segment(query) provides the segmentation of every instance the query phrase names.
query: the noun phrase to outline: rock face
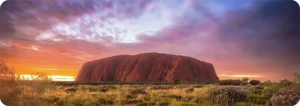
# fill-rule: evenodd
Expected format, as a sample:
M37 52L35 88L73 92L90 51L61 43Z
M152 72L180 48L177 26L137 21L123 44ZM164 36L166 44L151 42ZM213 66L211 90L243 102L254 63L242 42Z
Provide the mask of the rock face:
M136 55L121 55L110 57L105 58L84 63L81 69L76 78L76 81L108 81L131 82L172 82L178 80L181 82L213 82L220 81L216 74L213 65L204 61L200 61L194 58L183 56L166 54L156 53L143 53Z

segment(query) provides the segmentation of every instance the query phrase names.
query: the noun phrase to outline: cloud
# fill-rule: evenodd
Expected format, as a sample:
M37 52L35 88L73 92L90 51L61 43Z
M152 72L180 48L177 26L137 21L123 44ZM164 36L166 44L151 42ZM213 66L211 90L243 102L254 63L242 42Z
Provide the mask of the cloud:
M287 1L265 2L257 1L244 3L242 7L232 7L230 3L220 3L220 1L207 3L203 1L187 1L186 10L185 14L177 18L176 22L173 26L163 29L155 36L150 36L144 35L139 38L143 41L159 45L163 48L169 47L163 45L172 45L168 48L175 48L166 50L175 53L189 55L215 63L217 69L221 69L223 73L230 72L234 70L245 73L257 73L262 74L266 73L274 75L274 73L268 73L271 72L279 72L287 76L292 76L289 74L284 74L295 72L300 69L299 54L300 49L299 44L299 8L292 2ZM226 7L225 10L219 10L220 7ZM219 12L223 12L221 16L217 16ZM243 67L236 68L238 64ZM219 5L215 6L206 7L210 5ZM281 68L286 67L286 70Z

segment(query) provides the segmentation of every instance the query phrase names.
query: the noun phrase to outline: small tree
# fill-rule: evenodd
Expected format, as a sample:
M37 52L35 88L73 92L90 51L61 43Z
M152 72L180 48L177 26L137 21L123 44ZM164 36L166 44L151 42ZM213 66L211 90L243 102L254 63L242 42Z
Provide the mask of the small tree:
M250 79L247 78L243 78L241 83L243 84L241 85L247 85L248 84L248 80Z
M10 81L8 80L13 81L15 80L15 75L13 71L13 69L9 68L5 62L1 60L0 61L0 80L3 81Z
M251 80L250 83L252 85L257 85L261 83L259 80Z
M9 68L4 61L0 60L0 97L3 103L9 105L14 105L14 104L17 100L16 101L17 97L16 96L19 92L19 90L16 90L15 75L13 72L13 69Z

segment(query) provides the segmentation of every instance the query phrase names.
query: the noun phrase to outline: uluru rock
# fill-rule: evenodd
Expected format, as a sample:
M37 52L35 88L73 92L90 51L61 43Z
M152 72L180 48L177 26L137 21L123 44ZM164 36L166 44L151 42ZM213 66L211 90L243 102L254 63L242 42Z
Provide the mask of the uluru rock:
M172 82L178 80L181 82L196 82L194 81L203 82L213 82L220 81L216 74L214 68L212 64L189 57L185 56L167 54L157 53L143 53L136 55L122 55L114 56L92 61L84 63L81 69L76 78L76 81L106 81L129 82Z

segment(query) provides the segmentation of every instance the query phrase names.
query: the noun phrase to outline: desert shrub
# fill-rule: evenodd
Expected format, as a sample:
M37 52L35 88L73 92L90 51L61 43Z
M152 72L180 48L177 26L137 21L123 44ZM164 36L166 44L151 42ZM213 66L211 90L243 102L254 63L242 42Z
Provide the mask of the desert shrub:
M165 90L172 89L174 87L167 85L157 85L159 86L154 86L149 89L156 90Z
M148 103L144 102L140 102L142 103L137 103L136 106L148 106Z
M0 77L0 81L10 81L15 82L16 75L14 74L14 70L12 68L8 67L6 63L4 61L0 60L0 72L1 76ZM4 84L3 82L2 84Z
M200 103L207 102L206 98L198 96L196 97L194 97L190 102ZM188 101L184 101L184 99L183 98L183 101L186 102Z
M205 86L204 84L199 84L201 85L195 85L194 88L201 88Z
M56 102L60 99L56 96L52 96L54 95L50 96L47 98L46 97L46 101L51 102L49 103Z
M264 87L262 86L255 86L253 89L252 93L261 95L263 93Z
M271 98L272 105L294 105L298 102L300 98L300 94L298 90L297 92L296 89L287 87L285 88L283 88L279 90L274 94L273 95Z
M189 102L173 102L169 105L172 106L199 106L195 103Z
M20 86L26 87L31 90L27 92L31 92L31 93L36 95L37 96L41 95L43 93L48 89L51 89L55 87L56 86L54 82L51 81L51 80L46 74L42 73L34 73L36 74L32 74L30 79L33 79L30 81L18 82L19 87Z
M148 106L156 106L156 102L154 101L147 101Z
M78 106L83 106L85 101L84 99L80 98L74 98L71 102L73 105Z
M300 74L296 73L294 73L294 77L295 77L293 81L294 81L294 85L293 85L295 89L295 90L300 92Z
M233 80L232 85L241 85L241 80Z
M180 82L180 80L174 80L173 83L175 84L179 84Z
M83 86L79 86L79 90L86 91L87 91L89 87L85 86L87 85L81 85Z
M193 100L195 97L190 95L185 95L187 96L183 96L181 100L185 102L189 102Z
M88 101L85 101L83 106L101 106L101 105L95 102L87 100Z
M122 104L128 105L129 104L136 104L144 101L140 100L134 99L124 99L123 101L122 99Z
M188 88L184 90L186 91L184 92L188 93L192 93L194 90L194 88Z
M170 102L168 101L161 101L157 103L157 106L169 106L170 104Z
M190 87L190 85L188 84L176 84L178 85L174 85L173 84L174 88L179 88L180 89Z
M118 88L113 85L106 85L102 88L112 89L116 89Z
M251 80L249 83L252 85L257 85L261 83L259 80Z
M260 104L264 105L269 102L269 97L267 97L263 95L252 94L248 94L246 100L246 101L251 103Z
M231 85L231 81L233 80L220 80L219 84L220 82L220 85Z
M136 98L136 99L146 101L150 99L151 98L147 95L143 94L138 94Z
M3 86L3 84L1 84L0 91L0 97L2 102L7 105L16 105L16 102L14 101L19 101L18 94L19 96L22 92L22 88L21 90L18 86L13 84L14 85L9 85Z
M216 104L227 105L232 105L237 102L240 101L245 100L247 96L245 91L243 91L240 89L236 87L219 87L221 88L211 89L210 93L209 91L208 94L209 92L209 97L211 102Z
M259 105L254 105L253 103L245 102L238 102L233 105L235 106L261 106Z
M98 98L97 102L103 105L112 105L114 103L113 99L105 97L102 97Z
M19 98L17 102L15 101L17 105L18 106L44 106L49 104L45 101L44 101L39 97L30 96L26 95L25 97L25 95L23 96L20 98Z
M66 98L59 98L59 100L57 100L56 105L63 106L65 106L70 105L67 100Z
M250 79L247 78L243 78L241 81L242 86L243 85L247 85L248 84L248 80Z
M69 88L64 91L69 94L72 93L76 93L77 90L74 88Z
M161 97L166 98L174 99L179 100L183 97L181 95L171 94L167 94L169 95L164 95Z
M125 94L125 98L128 99L134 99L138 96L135 94Z
M274 94L280 89L280 86L276 84L272 84L271 86L267 87L263 90L263 95L269 98L271 98L273 95Z
M235 80L229 79L227 80L222 80L219 82L221 86L222 85L240 85L241 84L241 80Z
M138 88L136 89L134 89L130 90L130 93L133 94L146 94L146 91L144 89Z
M20 90L19 92L17 88L16 90L17 85L15 79L15 75L13 71L14 71L13 69L8 67L4 61L0 60L0 97L3 103L7 105L15 105L15 101L17 101L16 94L17 96L20 92Z
M109 89L105 87L103 87L98 89L100 90L98 91L103 92L107 92Z
M285 79L284 80L280 80L279 84L282 86L289 86L293 84L293 82L289 80Z
M262 83L264 87L265 86L271 86L273 83L269 80L266 81Z
M92 92L96 92L97 90L98 89L92 86L90 88L89 86L89 91Z

